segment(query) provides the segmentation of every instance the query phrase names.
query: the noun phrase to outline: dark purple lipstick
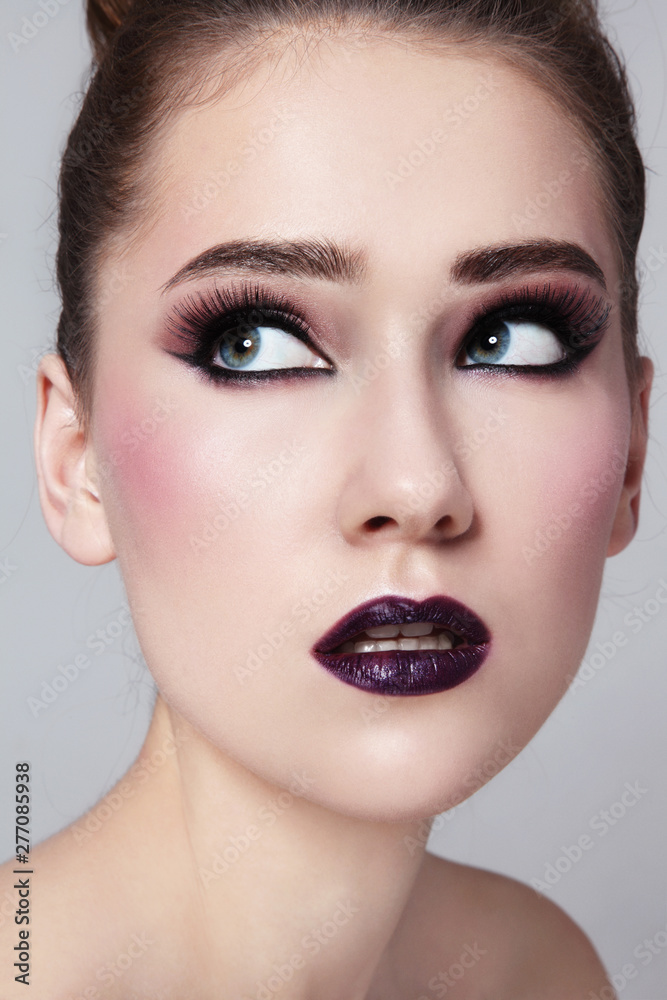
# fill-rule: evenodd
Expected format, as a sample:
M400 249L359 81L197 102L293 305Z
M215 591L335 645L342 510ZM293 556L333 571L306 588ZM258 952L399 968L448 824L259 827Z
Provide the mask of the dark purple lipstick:
M436 595L419 602L406 597L388 595L363 603L342 618L313 645L311 652L321 665L346 683L378 694L403 696L429 694L446 690L465 682L481 665L490 649L491 633L474 612L459 602L447 597ZM368 644L368 651L354 649L360 644Z

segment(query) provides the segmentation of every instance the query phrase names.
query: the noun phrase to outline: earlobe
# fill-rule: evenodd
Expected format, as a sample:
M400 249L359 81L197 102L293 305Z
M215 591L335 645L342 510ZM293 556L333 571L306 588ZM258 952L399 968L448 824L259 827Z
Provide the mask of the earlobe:
M648 357L641 357L643 372L633 413L630 443L624 482L610 537L607 556L616 555L626 547L635 535L638 524L641 486L648 440L648 412L650 395L654 372L654 365Z
M37 374L37 408L34 433L34 449L40 501L46 524L52 536L71 557L84 565L97 565L113 560L115 554L102 501L93 478L95 465L92 444L86 441L84 431L76 416L74 391L63 360L56 354L48 354L41 359Z

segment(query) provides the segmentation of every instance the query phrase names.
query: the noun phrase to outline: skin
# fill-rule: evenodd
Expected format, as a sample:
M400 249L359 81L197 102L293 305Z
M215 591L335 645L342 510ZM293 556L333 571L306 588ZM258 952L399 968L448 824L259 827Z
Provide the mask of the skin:
M524 747L560 699L587 648L605 559L625 548L636 530L652 365L646 358L634 412L623 365L615 250L578 133L537 87L488 53L428 55L386 38L361 46L330 39L295 59L292 49L210 107L180 114L159 148L161 212L126 250L122 288L106 298L100 322L90 438L85 440L73 417L73 394L60 359L49 355L41 364L35 444L41 501L50 532L70 555L88 565L118 558L145 657L159 689L155 715L137 767L115 789L122 804L92 833L83 821L37 848L43 897L33 934L50 963L34 975L33 997L52 996L53 985L102 997L208 998L250 996L295 954L304 960L280 995L293 1000L399 1000L429 993L428 980L457 961L467 945L484 951L451 993L458 998L578 998L605 987L605 973L587 938L557 907L510 879L428 856L423 820L465 799L500 746ZM184 295L253 274L201 276L160 295L160 288L195 254L226 239L251 238L332 238L368 253L366 277L356 285L275 275L257 277L261 284L292 297L308 314L316 343L338 375L249 386L207 384L173 356L163 317ZM583 246L603 270L613 308L608 331L577 372L562 379L480 376L453 363L472 310L498 292L551 281L603 293L594 279L565 271L522 273L485 286L454 283L448 273L458 255L476 247L547 237ZM474 609L493 632L493 648L481 670L458 688L423 697L382 698L342 683L319 666L307 650L341 616L363 601L385 594L452 596ZM492 79L471 119L452 127L418 169L393 187L384 179L447 112ZM259 668L241 680L235 670L336 572L340 581ZM191 544L264 468L292 443L296 452L203 547ZM235 154L244 167L197 213L183 213L207 178ZM569 168L573 179L522 232L513 220L550 180ZM521 557L538 532L579 500L583 511L538 558ZM126 952L134 932L153 942L108 987L97 971ZM239 154L280 106L287 117L253 160ZM505 415L486 442L462 457L460 449L495 411ZM55 914L80 946L75 958L58 946ZM316 953L303 944L329 921L337 928ZM581 491L610 470L609 483L584 503ZM418 489L440 467L448 470L429 494ZM383 352L389 360L370 377L355 382ZM407 330L399 351L385 350Z

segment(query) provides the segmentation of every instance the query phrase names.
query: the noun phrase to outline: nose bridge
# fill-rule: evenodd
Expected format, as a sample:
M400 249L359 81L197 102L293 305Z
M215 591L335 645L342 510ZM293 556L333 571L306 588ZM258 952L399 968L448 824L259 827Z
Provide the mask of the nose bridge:
M396 350L397 339L388 338L382 349L368 359L352 382L360 425L364 427L364 444L372 437L377 451L391 454L395 464L405 465L405 473L414 476L420 466L429 467L440 462L443 452L448 451L455 430L444 393L444 386L429 369L422 351L414 344L407 350L404 340Z
M353 533L374 530L384 525L413 538L425 536L434 531L452 537L466 530L472 519L472 501L462 474L456 446L461 434L455 406L446 397L446 379L440 380L428 370L427 352L412 342L393 353L388 345L366 358L351 380L352 402L348 410L349 422L345 432L351 445L347 453L347 476L341 500L341 517L346 530Z

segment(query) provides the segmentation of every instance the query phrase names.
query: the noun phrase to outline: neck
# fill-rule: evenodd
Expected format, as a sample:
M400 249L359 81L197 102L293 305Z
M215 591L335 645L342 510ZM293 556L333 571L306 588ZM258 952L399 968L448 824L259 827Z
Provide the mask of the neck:
M289 1000L318 996L318 1000L361 1000L388 958L388 949L425 857L424 822L382 823L341 815L308 800L311 776L296 772L286 789L270 784L213 746L159 698L141 757L156 760L160 750L175 744L178 749L168 757L145 803L160 801L160 822L150 824L155 831L155 859L169 865L174 887L173 907L162 889L159 895L171 936L184 922L172 920L174 912L189 916L187 938L197 942L198 982L211 982L212 997L223 981L228 995L268 999L289 980Z

